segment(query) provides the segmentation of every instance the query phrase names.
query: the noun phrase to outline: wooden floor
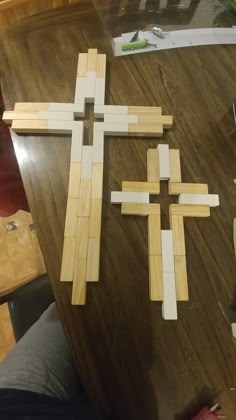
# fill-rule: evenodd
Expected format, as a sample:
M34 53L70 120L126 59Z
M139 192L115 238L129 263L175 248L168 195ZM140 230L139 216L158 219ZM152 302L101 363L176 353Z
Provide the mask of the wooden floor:
M174 125L160 140L181 151L183 182L209 183L209 192L219 194L221 206L213 210L209 219L187 219L185 226L190 302L178 304L179 321L166 323L161 316L161 304L150 302L148 295L147 228L146 219L135 217L121 217L120 208L110 204L110 190L121 190L121 181L144 181L146 177L146 153L148 148L157 146L159 140L115 138L106 139L100 283L89 285L87 305L83 308L71 307L71 285L59 283L69 169L70 139L63 137L15 137L14 142L31 210L65 330L77 364L81 380L92 398L116 420L189 420L204 404L221 403L228 420L236 420L236 350L229 322L236 320L236 264L232 239L233 219L236 214L236 192L233 180L236 176L236 131L232 113L232 104L235 99L236 85L236 50L235 45L186 48L115 58L111 54L110 38L100 10L99 15L90 1L81 1L78 6L71 6L62 13L44 13L2 34L0 45L1 54L0 67L1 80L6 108L13 109L14 101L35 101L68 102L73 101L78 52L86 52L90 46L108 54L106 104L163 106L163 113L174 115ZM163 228L168 228L168 206L170 202L165 185L161 192ZM132 17L123 15L121 24L128 32Z
M9 312L7 303L0 305L0 362L3 361L6 356L9 352L14 346L15 345L15 341L12 326Z

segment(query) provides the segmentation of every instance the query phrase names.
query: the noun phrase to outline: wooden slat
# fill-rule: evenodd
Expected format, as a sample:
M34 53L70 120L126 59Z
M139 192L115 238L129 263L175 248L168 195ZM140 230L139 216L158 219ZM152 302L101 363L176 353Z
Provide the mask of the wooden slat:
M140 114L139 117L139 124L151 124L163 126L165 128L171 128L173 124L173 117L168 115L162 115L151 113L146 113L144 114Z
M189 299L188 287L187 274L186 261L186 257L183 255L175 255L174 258L175 266L175 270L176 290L176 295L177 301L188 301Z
M151 114L157 115L161 115L162 109L161 107L154 107L132 106L128 106L128 113L130 114L141 115L146 114L150 115Z
M16 133L20 133L39 134L49 133L48 122L47 120L13 120L12 124L12 128Z
M161 256L153 255L149 255L149 290L150 300L155 301L162 301L163 299L163 280L162 265L162 261Z
M154 124L145 123L147 124L133 123L129 123L128 126L128 135L133 136L131 135L135 134L135 136L149 136L154 137L154 136L158 137L162 136L163 132L163 125L159 124Z
M171 215L170 218L170 225L173 235L173 237L174 255L185 255L186 253L185 243L184 222L183 216L179 215Z
M97 282L99 279L99 270L100 250L100 238L89 238L88 243L88 259L87 263L86 280L88 282Z
M81 163L76 163L72 162L70 165L69 188L68 186L68 197L73 198L77 198L79 197L80 185L81 165Z
M102 198L103 190L103 165L102 163L100 164L93 164L92 173L92 185L91 198Z
M160 213L160 205L155 203L143 204L145 203L123 203L121 207L121 214L132 215L134 215L147 216L151 214L155 214L159 215Z
M31 112L44 111L48 111L49 109L49 103L45 103L29 102L16 102L14 108L15 111L24 112Z
M88 245L89 225L89 218L87 217L78 217L77 228L76 247L76 258L80 258L84 259L87 258L88 250Z
M73 281L74 264L75 252L75 238L65 237L64 239L63 250L62 259L61 270L60 281L66 282Z
M77 76L80 77L86 76L87 72L88 56L88 54L86 53L80 53L78 59Z
M92 71L96 72L97 60L97 49L89 49L88 52L87 70L87 72Z
M160 182L159 167L159 154L158 149L148 149L147 154L147 181L153 183L158 183Z
M181 183L182 180L181 175L181 174L180 153L178 149L171 149L169 150L170 166L170 183Z
M127 181L123 181L122 184L122 191L127 192L147 192L151 194L156 194L157 196L160 192L160 183L158 182L139 182Z
M210 207L207 205L189 205L175 204L171 204L169 208L170 208L170 215L179 215L187 217L209 217L210 215Z
M65 228L65 232L64 236L67 237L76 237L77 227L77 222L78 210L79 202L78 198L68 198L67 205L66 215Z
M89 237L100 238L101 234L101 226L102 206L102 199L96 198L92 198L91 201L90 211L89 222Z
M105 78L106 74L106 54L99 54L97 55L96 68L96 74L97 78Z
M75 260L74 273L73 279L72 298L72 305L85 305L86 301L86 277L87 259L80 259L76 258Z
M91 189L91 180L86 180L81 180L80 187L79 205L78 210L78 216L86 217L87 216L88 217L90 213L90 209Z
M160 215L153 214L148 216L148 255L161 255L162 251L161 250L161 228Z
M172 195L178 195L182 193L193 194L207 194L208 192L208 186L207 184L183 183L175 183L169 182L169 194Z

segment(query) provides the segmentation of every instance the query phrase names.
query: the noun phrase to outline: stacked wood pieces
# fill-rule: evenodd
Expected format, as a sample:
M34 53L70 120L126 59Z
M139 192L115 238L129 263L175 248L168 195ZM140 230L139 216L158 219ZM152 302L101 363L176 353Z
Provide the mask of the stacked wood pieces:
M162 115L162 111L160 107L125 106L97 105L95 103L95 117L100 118L104 117L104 133L107 135L134 136L159 137L163 135L163 129L171 128L173 121L173 117L168 115Z
M16 133L44 134L71 134L73 130L77 128L79 122L74 120L75 117L82 117L84 114L84 104L54 103L16 103L14 111L5 111L3 115L3 120L8 124L12 124L12 128Z
M148 216L148 247L149 269L149 281L150 299L153 301L163 301L162 310L163 319L177 319L177 301L187 301L189 298L187 276L185 239L184 230L184 217L208 217L210 214L210 207L214 207L219 205L219 196L208 193L208 186L204 184L190 184L182 183L180 157L179 150L170 150L168 145L159 144L157 149L149 149L147 153L147 182L132 182L126 181L122 182L122 192L111 192L111 203L121 203L121 213L126 215L128 214ZM168 181L170 194L179 196L179 204L170 204L170 230L161 230L160 213L160 205L149 203L149 194L160 194L160 181L164 180Z
M86 302L86 286L87 282L97 282L99 278L100 244L101 230L102 206L103 178L104 134L103 128L101 122L94 123L93 134L93 145L83 145L83 136L82 129L74 128L72 132L71 162L65 230L65 235L61 273L61 281L69 281L73 280L72 297L72 305L84 305ZM84 108L84 104L89 101L97 103L104 103L105 93L105 79L106 57L104 54L97 54L97 50L91 49L87 54L79 54L77 74L75 100L75 104L81 104ZM68 232L67 225L73 225L72 230ZM75 210L70 210L74 206Z

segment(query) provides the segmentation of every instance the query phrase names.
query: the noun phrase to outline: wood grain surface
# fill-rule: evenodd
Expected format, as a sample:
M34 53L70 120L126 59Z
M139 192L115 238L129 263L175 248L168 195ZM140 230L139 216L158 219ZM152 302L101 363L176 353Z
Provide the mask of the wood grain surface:
M69 175L70 137L14 136L14 144L30 206L65 331L74 355L81 380L94 401L117 420L189 420L204 404L221 403L228 420L236 420L236 348L233 342L230 321L235 317L236 290L235 286L236 270L232 233L232 225L236 212L236 192L234 182L236 167L236 132L231 110L236 90L236 46L219 46L186 48L117 58L112 58L109 38L101 21L90 2L81 1L79 5L68 8L62 13L46 13L2 34L0 71L6 109L12 109L16 101L73 101L78 53L87 51L88 47L97 48L99 52L108 54L106 104L161 106L164 114L175 116L173 128L165 132L161 139L107 138L105 144L105 163L100 281L87 287L87 302L85 307L72 307L70 302L72 284L59 282ZM146 151L159 143L167 143L173 148L180 148L182 168L182 182L208 183L210 193L219 193L221 206L211 210L211 217L199 219L185 219L187 264L190 302L178 302L178 322L162 320L160 302L150 302L149 295L147 239L147 218L131 216L122 216L120 206L110 205L110 190L121 190L122 181L146 181ZM162 228L169 229L168 205L177 199L167 195L167 184L161 184ZM91 126L92 106L86 112L86 127Z

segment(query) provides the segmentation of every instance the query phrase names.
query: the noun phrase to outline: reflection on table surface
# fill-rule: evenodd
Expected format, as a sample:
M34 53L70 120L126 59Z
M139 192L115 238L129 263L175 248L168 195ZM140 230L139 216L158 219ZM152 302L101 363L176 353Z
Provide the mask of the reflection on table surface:
M138 0L94 0L95 7L99 12L101 19L105 24L108 31L112 37L118 36L122 33L145 29L148 25L156 25L165 30L173 30L212 27L231 27L236 24L236 12L230 7L230 0Z

